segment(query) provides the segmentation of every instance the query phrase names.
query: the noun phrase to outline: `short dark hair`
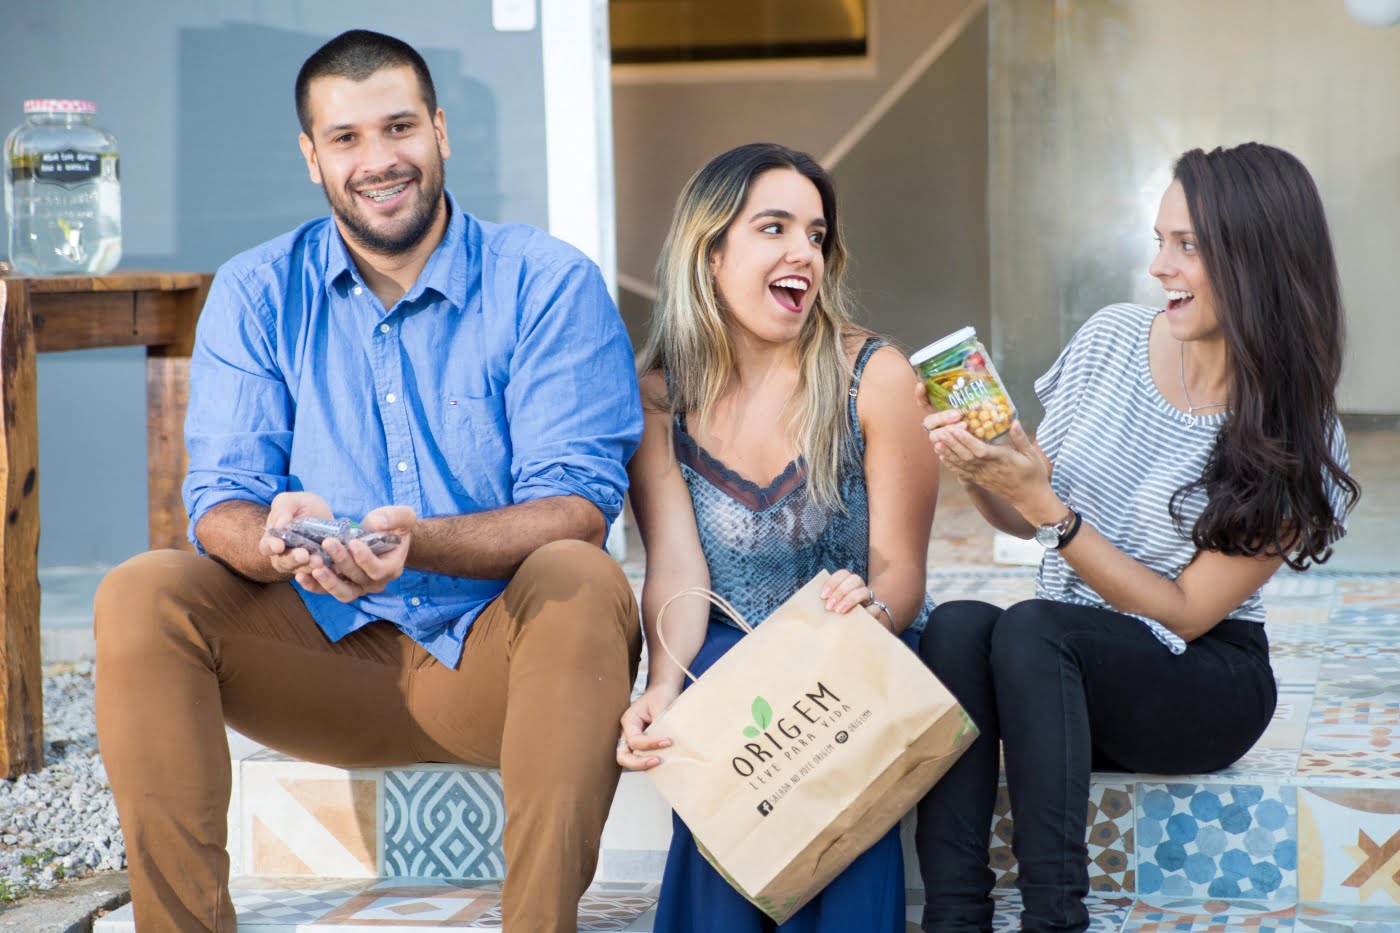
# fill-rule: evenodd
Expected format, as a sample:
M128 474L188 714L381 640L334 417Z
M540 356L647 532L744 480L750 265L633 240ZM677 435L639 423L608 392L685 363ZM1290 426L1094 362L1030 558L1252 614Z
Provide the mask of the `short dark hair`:
M295 85L295 99L298 118L303 132L311 136L309 97L310 83L317 78L328 76L346 77L354 81L363 81L382 69L401 66L411 67L416 75L423 100L431 117L437 110L435 87L426 63L418 52L402 40L368 30L357 29L344 32L327 42L307 59L299 71Z

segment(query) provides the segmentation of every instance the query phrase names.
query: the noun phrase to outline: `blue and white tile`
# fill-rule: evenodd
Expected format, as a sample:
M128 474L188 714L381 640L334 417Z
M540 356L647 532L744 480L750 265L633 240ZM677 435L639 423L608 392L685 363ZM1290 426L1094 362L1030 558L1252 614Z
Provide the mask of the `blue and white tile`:
M1139 783L1137 798L1137 891L1142 895L1173 898L1245 898L1272 905L1293 903L1297 896L1297 792L1295 787L1264 784L1228 784Z
M1119 895L1100 895L1092 893L1084 899L1089 912L1088 933L1119 933L1132 910L1134 902L1131 897ZM994 933L1014 933L1021 929L1020 914L1024 906L1019 891L998 889L993 892L995 907L993 926ZM911 921L917 922L917 918L910 916Z
M499 772L448 766L424 766L412 769L385 772L384 859L386 874L418 878L451 878L469 880L497 880L505 877L505 861L502 845L505 820L505 807Z

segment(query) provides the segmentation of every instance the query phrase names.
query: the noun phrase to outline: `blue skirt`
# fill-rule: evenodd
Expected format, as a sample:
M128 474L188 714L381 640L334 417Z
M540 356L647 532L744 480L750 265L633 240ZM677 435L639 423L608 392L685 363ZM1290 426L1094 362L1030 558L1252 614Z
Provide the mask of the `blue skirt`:
M656 933L846 933L904 933L906 908L903 856L898 824L855 860L810 902L779 926L735 890L698 851L692 833L673 812L673 835L666 863L654 927ZM745 635L730 625L712 621L691 669L698 677ZM912 645L917 642L917 635L903 640Z

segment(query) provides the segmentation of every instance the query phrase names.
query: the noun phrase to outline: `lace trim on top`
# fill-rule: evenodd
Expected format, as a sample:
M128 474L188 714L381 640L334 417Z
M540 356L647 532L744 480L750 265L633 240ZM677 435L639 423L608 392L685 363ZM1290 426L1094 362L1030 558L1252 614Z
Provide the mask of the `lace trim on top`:
M718 490L753 512L763 512L777 505L805 484L807 476L805 459L800 457L790 462L785 469L766 486L762 487L734 471L704 448L688 433L684 414L679 414L673 422L673 442L678 461L702 477ZM856 408L856 400L863 370L870 356L886 343L873 336L867 339L858 353L848 394L848 417L852 433L850 439L856 451L863 451L863 438ZM669 373L665 374L669 385Z
M684 422L684 416L679 416L673 424L673 435L677 459L720 491L751 511L763 512L778 504L806 482L805 461L801 458L794 460L767 486L762 487L732 470L702 447L689 435Z

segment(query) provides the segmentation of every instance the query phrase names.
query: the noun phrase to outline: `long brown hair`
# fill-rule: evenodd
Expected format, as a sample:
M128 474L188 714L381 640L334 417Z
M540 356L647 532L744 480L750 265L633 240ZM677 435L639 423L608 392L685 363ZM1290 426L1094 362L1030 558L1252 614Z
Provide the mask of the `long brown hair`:
M1171 501L1172 514L1179 519L1178 500L1199 488L1209 499L1191 532L1196 548L1250 556L1281 555L1294 570L1327 560L1345 515L1359 498L1359 486L1333 455L1331 441L1337 428L1336 389L1343 361L1344 323L1338 273L1322 201L1312 177L1298 159L1286 151L1254 142L1228 149L1192 150L1179 157L1173 175L1182 185L1215 301L1232 375L1228 415L1200 479L1178 490ZM1343 514L1335 514L1328 492L1329 481L1343 488L1347 502Z

